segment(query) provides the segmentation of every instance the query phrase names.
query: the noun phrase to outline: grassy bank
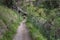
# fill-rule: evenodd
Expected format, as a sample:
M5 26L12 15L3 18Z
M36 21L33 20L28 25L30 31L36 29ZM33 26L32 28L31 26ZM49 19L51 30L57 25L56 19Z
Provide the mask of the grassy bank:
M46 38L40 33L39 29L35 28L37 27L35 26L30 22L27 21L26 23L28 28L33 40L46 40Z
M60 35L59 37L60 33L60 32L57 31L60 30L59 27L60 29L60 24L59 26L60 22L60 8L50 9L43 8L39 8L32 6L28 6L30 7L27 7L28 16L27 21L27 26L29 29L32 36L33 40L60 40ZM56 39L55 37L56 35ZM58 33L59 33L59 34L58 35Z
M7 29L4 33L3 31L3 36L0 40L12 40L13 36L14 35L19 24L22 20L22 19L21 15L20 17L18 13L6 7L2 6L0 6L0 21L1 19L6 26L6 30ZM1 28L2 28L1 24L0 27ZM3 24L2 23L2 25L3 25Z

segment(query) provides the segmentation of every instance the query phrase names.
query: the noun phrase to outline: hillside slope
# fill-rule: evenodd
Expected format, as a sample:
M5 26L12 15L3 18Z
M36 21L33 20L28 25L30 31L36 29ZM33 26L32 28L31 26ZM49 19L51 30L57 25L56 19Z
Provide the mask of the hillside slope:
M18 13L6 7L2 6L0 6L0 40L12 40L13 36L14 32L15 33L19 23L22 19L21 15L20 17Z

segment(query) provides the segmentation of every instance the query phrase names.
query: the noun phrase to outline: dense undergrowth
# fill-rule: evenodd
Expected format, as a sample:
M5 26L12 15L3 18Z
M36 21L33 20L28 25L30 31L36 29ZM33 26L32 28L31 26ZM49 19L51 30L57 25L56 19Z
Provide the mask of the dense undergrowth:
M60 8L50 9L42 8L38 8L33 6L29 6L28 8L27 6L27 11L29 14L28 15L27 22L27 26L29 29L31 33L33 40L59 40L60 38L59 34L60 32L58 32L58 31L60 27L59 23L60 25L60 15L59 17L60 13Z
M49 1L42 1L42 0L41 1L40 0L35 0L35 1L27 2L26 4L24 0L23 1L21 1L21 5L17 2L17 5L16 6L22 7L23 10L27 11L27 21L26 23L33 40L60 40L60 9L59 6L60 6L60 3L59 0L49 0ZM0 6L0 20L2 20L4 22L1 24L4 25L4 28L6 26L7 30L5 32L1 40L12 40L14 33L16 32L16 29L19 23L22 20L22 17L21 16L19 16L19 14L16 12L11 10L11 9L8 8L3 6ZM4 2L5 3L7 4L5 6L11 6L12 5L10 1ZM2 5L3 4L3 0L2 1L0 0L0 3ZM0 25L1 27L0 28L3 27ZM35 5L34 2L35 2ZM24 2L23 1L24 1Z
M41 33L39 30L40 29L35 28L37 27L35 26L30 22L27 22L27 26L31 35L32 39L33 40L46 40L46 39Z
M17 28L20 22L22 21L22 17L16 11L14 11L4 6L0 6L0 20L2 20L5 26L7 26L4 29L6 28L5 32L3 32L4 30L3 31L1 30L3 32L3 37L0 40L12 40L13 36L15 34ZM0 28L2 28L3 29L3 26L0 25ZM3 24L2 24L3 25Z

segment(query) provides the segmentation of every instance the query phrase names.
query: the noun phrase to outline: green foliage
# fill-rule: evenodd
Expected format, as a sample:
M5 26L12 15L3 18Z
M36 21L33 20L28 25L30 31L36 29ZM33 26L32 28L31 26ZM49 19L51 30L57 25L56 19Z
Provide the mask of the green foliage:
M10 9L6 7L2 6L0 6L0 18L4 23L7 27L7 29L3 35L3 38L0 40L12 40L13 37L16 32L16 30L18 26L20 21L22 21L22 18L17 12L13 11Z
M4 0L4 4L8 7L11 7L13 4L13 0Z
M46 0L48 1L44 1L43 0L42 5L44 5L44 8L50 9L59 8L59 0Z
M27 24L32 36L33 40L46 40L46 38L44 38L44 37L41 33L41 27L43 23L40 21L45 21L46 14L45 16L44 11L44 9L43 8L39 9L36 11L34 10L38 9L32 6L31 6L27 8L28 11L26 12L30 13L28 15ZM41 15L38 14L41 13ZM43 17L43 15L44 15L44 16ZM30 24L31 24L31 25L30 26ZM33 26L32 27L32 25L33 25Z
M34 26L29 22L27 22L27 27L28 27L30 32L32 35L33 40L46 40L46 38L40 33L38 29L37 30L35 26Z
M38 36L37 34L38 34L38 32L36 32L36 31L39 31L39 33L40 33L39 36L40 36L41 33L43 37L46 37L41 39L39 39L39 38L41 38L41 37L38 37L38 38L36 37L36 39L33 40L37 40L38 39L38 40L42 40L46 38L46 40L58 40L60 38L60 36L59 36L60 34L57 34L60 33L60 32L57 31L60 30L59 28L60 28L59 26L60 26L59 24L60 24L59 20L60 21L60 16L59 15L60 15L60 8L55 8L55 9L38 8L33 6L29 6L29 7L27 7L28 17L27 21L28 22L27 24L29 29L30 29L30 31L33 31L31 33L32 36L34 36L32 38L35 37L35 35L37 35ZM37 33L37 34L33 35L33 33ZM30 24L32 24L33 26L31 26ZM31 23L29 24L29 23ZM32 28L34 28L32 29ZM35 30L37 30L35 31ZM48 7L49 8L49 7ZM30 25L30 26L29 25ZM57 32L57 33L56 33ZM56 37L56 38L55 38Z

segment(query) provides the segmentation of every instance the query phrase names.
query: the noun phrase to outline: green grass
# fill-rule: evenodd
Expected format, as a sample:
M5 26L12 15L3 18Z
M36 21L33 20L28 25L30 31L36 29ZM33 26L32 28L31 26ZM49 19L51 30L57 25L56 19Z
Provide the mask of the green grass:
M19 24L22 20L23 18L21 16L20 17L18 13L6 7L2 6L0 6L0 18L8 28L7 27L8 31L7 29L3 35L3 38L1 39L0 40L12 40L13 37L16 32L17 28ZM0 27L2 27L1 25Z
M59 34L58 35L55 33L56 32L58 33L58 31L56 31L60 29L60 8L56 8L56 9L46 9L46 8L38 8L38 9L35 7L34 6L29 6L29 7L27 7L27 11L29 15L28 15L28 18L27 18L27 26L29 29L32 36L33 40L48 40L50 38L46 36L50 36L51 37L50 40L55 40L55 35L59 36L59 37L57 37L57 40L60 38ZM51 30L50 30L50 33L48 33L49 35L47 35L47 32L46 31L49 31L42 27L46 27L44 25L46 22L48 22L50 19L51 23L53 24L51 25ZM55 20L51 21L52 20L52 18ZM37 34L37 37L36 37ZM28 21L30 21L28 22ZM43 25L41 26L41 25ZM37 9L37 10L36 9ZM39 21L40 21L40 22Z
M9 28L7 32L6 30L6 32L1 40L12 40L14 36L13 36L16 32L18 25L19 24L12 24Z
M33 40L48 40L40 33L39 29L36 28L32 23L28 22L26 22L28 28Z

